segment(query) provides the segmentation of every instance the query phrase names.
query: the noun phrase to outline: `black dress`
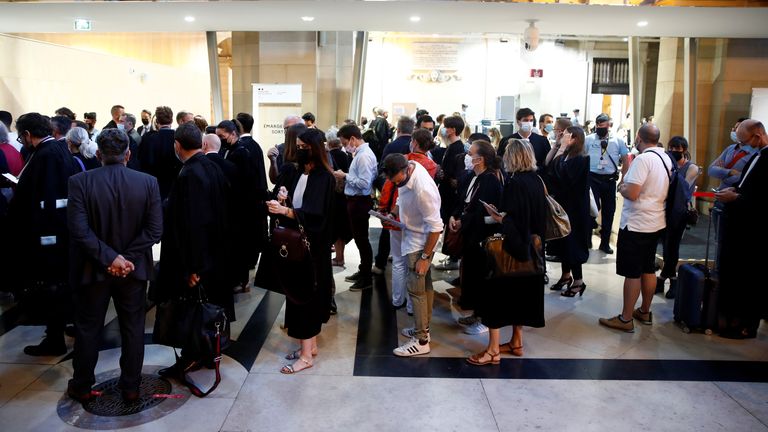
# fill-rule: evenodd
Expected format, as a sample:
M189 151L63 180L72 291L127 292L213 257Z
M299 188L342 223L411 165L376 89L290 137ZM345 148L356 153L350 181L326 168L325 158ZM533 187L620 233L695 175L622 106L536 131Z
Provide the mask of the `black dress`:
M565 210L569 218L571 226L571 233L564 238L547 242L547 253L561 257L565 265L579 265L587 262L589 255L589 245L591 234L592 219L590 215L589 180L589 156L578 156L567 159L561 156L554 160L549 166L547 179L550 194Z
M523 325L533 327L544 327L544 275L537 276L510 278L491 278L481 288L476 311L486 326L495 329L510 325ZM543 238L545 230L546 206L544 195L543 184L535 172L524 172L511 175L506 182L499 209L507 214L502 223L502 232L505 237L503 245L504 249L516 258L524 260L529 259L530 236L535 233Z
M461 285L462 291L459 303L460 307L466 310L475 309L478 295L487 275L486 256L481 244L486 238L500 231L501 226L497 224L486 224L484 219L488 214L480 200L499 207L503 189L501 182L493 170L486 170L477 177L472 170L459 187L458 201L452 217L461 221L461 230L463 245L461 269ZM468 193L471 197L469 203L464 203ZM471 179L475 179L474 184Z
M347 209L347 204L346 197L342 189L341 192L335 191L335 197L333 215L333 228L332 237L333 241L342 240L345 244L350 242L353 237ZM350 154L340 148L330 150L331 161L333 162L333 168L341 170L347 174L351 163Z
M290 295L287 299L285 320L289 336L298 339L309 339L320 333L321 325L327 322L330 316L330 306L333 280L330 248L332 241L331 235L332 227L328 217L333 207L335 177L322 167L313 169L309 174L301 208L294 209L297 219L303 226L311 246L311 265L298 265L292 268L281 268L280 264L274 268L281 273L281 277L290 274L292 283L312 285L314 280L314 292L306 302L299 303L292 301ZM296 176L293 183L287 186L292 199L300 176ZM290 219L281 223L297 223Z

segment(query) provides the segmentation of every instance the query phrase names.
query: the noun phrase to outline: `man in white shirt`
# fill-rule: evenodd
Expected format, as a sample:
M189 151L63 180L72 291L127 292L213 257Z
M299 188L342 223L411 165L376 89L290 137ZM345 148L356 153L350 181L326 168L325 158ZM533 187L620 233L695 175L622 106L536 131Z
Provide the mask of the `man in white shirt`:
M409 162L404 155L395 152L383 160L384 172L388 179L398 186L397 206L393 211L405 226L402 236L400 252L392 249L392 253L407 257L408 269L406 285L413 304L415 327L403 329L401 333L410 340L392 351L396 356L407 357L430 353L430 340L429 327L432 313L434 297L430 267L435 247L444 227L440 213L441 198L435 182L423 166L416 162Z
M633 318L647 325L652 324L651 302L656 288L655 263L655 251L661 232L666 228L665 213L665 203L669 187L669 179L673 162L658 145L660 133L654 124L646 124L637 131L635 146L641 154L635 158L618 188L624 199L617 245L617 274L624 277L624 303L622 313L615 317L599 319L599 323L608 327L634 333ZM635 309L635 305L642 292L642 303L640 308Z

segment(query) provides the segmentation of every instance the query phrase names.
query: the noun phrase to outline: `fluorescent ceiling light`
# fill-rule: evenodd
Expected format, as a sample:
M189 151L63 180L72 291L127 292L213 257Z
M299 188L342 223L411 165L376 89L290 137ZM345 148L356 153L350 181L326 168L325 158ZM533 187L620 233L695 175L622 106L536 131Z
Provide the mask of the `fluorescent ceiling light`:
M637 24L638 27L645 27L649 24L648 21L639 21Z
M301 19L306 22L310 22L314 20L316 18L309 16L305 16L301 17Z
M90 20L84 19L75 19L74 22L74 30L79 31L91 31L92 29L92 23Z
M195 21L195 17L191 16L187 16L183 19L187 22L190 23Z
M410 21L416 23L414 22L418 22L422 19L418 16L411 16L410 19Z

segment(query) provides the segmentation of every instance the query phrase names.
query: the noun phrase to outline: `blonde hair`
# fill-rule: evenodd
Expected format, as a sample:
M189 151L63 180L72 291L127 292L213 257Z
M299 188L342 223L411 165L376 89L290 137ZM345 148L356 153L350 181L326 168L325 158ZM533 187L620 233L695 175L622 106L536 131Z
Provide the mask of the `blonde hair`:
M491 144L492 144L494 148L498 148L499 145L501 140L501 134L498 128L494 127L493 127L488 130L488 135L491 139Z
M505 171L511 175L518 172L536 171L537 168L535 156L529 140L525 139L510 139L506 148L503 159Z

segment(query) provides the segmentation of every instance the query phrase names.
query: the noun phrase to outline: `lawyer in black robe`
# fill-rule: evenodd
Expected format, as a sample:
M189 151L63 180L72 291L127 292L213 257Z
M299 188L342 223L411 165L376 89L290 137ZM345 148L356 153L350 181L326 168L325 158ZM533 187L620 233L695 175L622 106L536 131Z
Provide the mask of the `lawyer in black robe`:
M167 126L163 126L158 130L149 132L143 137L138 149L138 157L141 170L146 173L156 177L160 188L161 199L166 199L171 189L172 184L178 175L182 164L176 157L174 150L174 130Z

